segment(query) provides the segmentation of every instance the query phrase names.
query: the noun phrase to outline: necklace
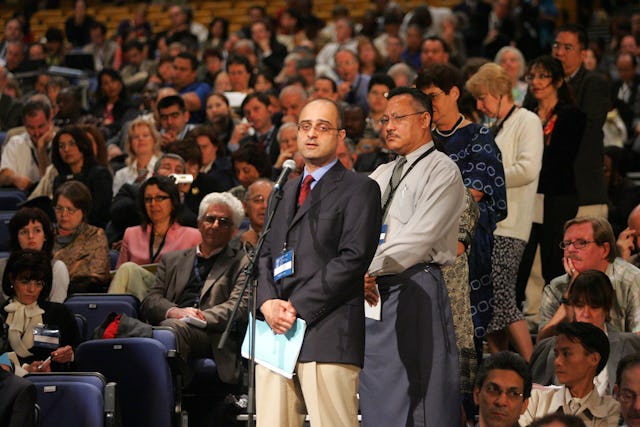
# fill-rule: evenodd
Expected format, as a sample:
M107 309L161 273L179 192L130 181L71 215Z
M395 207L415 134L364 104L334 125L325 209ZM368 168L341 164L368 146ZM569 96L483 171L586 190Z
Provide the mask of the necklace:
M453 135L458 129L463 122L465 117L461 114L459 114L459 117L454 126L450 131L440 131L436 126L435 131L435 132L439 135L443 137L449 137Z

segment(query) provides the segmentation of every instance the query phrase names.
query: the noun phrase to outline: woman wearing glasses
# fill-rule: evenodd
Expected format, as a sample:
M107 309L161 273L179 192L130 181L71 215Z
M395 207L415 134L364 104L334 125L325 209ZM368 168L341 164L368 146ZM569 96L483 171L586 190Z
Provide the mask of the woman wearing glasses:
M86 132L76 126L68 126L59 131L54 138L52 144L52 162L58 173L54 180L53 187L54 194L64 181L76 180L83 183L89 189L92 200L92 208L85 219L91 225L104 228L109 220L109 213L112 196L112 187L113 179L111 173L108 169L97 162L94 152L94 147Z
M494 245L491 257L492 278L494 287L494 310L488 333L489 348L492 353L507 350L510 341L526 361L530 359L533 347L528 328L523 315L516 305L516 287L518 268L528 240L534 217L533 212L543 149L542 127L537 116L531 112L516 105L512 93L512 79L502 67L494 63L489 63L482 66L466 83L466 87L477 100L478 109L488 117L496 120L492 132L501 153L507 191L507 217L497 225L494 235Z
M102 292L109 279L109 271L110 267L107 238L103 230L87 223L87 218L92 207L92 197L87 186L80 182L73 180L60 185L54 194L53 202L55 214L57 220L55 241L53 251L53 258L64 262L69 272L70 280L68 292L70 294L81 292ZM104 191L111 190L108 186Z
M563 251L557 244L563 240L564 232L564 222L576 216L578 209L578 197L573 166L575 162L586 124L586 117L575 104L569 86L565 83L562 65L558 60L550 56L541 56L531 62L527 76L530 92L535 102L525 106L537 114L543 124L544 148L539 182L537 192L543 199L543 221L541 225L536 224L532 231L527 250L533 253L538 243L540 244L542 273L546 283L565 273L563 262ZM524 261L521 270L526 270L527 278L532 262L532 258Z
M29 372L70 371L70 364L73 360L75 346L79 344L80 337L73 314L62 304L46 300L52 288L52 271L50 259L45 252L26 249L11 252L2 280L2 290L10 298L0 311L0 317L7 330L6 342L7 348L0 349L0 353L7 351L15 352L14 364L21 365Z
M178 187L170 178L159 176L153 176L143 183L140 189L139 203L142 214L142 225L126 228L117 264L117 271L109 288L109 293L132 293L142 300L153 283L155 275L138 266L158 263L160 258L164 253L196 247L201 241L201 233L195 228L182 226L175 220L181 204Z
M432 65L420 73L416 81L416 87L431 97L433 108L432 135L437 147L448 155L460 169L464 184L469 190L479 210L475 232L473 227L474 221L464 218L472 216L474 203L468 203L461 222L457 254L459 262L468 252L468 272L463 268L457 269L456 286L459 294L464 295L464 291L469 292L473 325L471 325L476 355L461 353L467 360L467 370L462 372L462 392L467 394L468 401L473 385L473 366L477 360L481 360L482 344L491 316L491 300L493 296L493 288L491 280L491 254L493 246L493 232L497 223L506 217L506 195L504 181L504 174L499 151L489 129L466 119L459 111L457 103L462 91L462 78L457 69L448 65ZM452 303L457 338L460 342L460 335L465 329L462 320L470 315L463 310L469 302L459 299L460 303ZM447 274L447 287L451 289L451 275ZM472 410L465 404L470 416Z

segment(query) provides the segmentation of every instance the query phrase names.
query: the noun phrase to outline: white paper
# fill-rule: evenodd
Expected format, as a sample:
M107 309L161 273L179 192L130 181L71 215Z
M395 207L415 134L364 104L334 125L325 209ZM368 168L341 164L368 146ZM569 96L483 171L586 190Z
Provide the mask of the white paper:
M378 297L378 301L374 306L370 306L366 299L364 303L365 313L365 317L368 318L379 321L381 320L381 299L377 283L375 286L375 292Z

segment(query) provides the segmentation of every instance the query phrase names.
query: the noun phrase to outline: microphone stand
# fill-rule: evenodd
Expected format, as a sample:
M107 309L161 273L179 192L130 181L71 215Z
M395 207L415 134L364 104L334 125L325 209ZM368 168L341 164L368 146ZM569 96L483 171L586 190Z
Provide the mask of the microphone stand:
M253 427L255 422L255 336L257 304L257 295L256 291L257 283L256 272L257 274L256 264L263 246L266 235L271 231L271 224L278 206L283 196L283 188L276 186L270 196L270 204L272 208L268 213L253 256L243 270L245 274L245 280L240 295L244 295L245 291L249 289L249 306L251 314L250 336L249 347L249 367L248 390L248 403L247 407L248 421L248 426ZM218 344L218 349L221 350L224 346L237 315L242 296L235 303L224 332Z

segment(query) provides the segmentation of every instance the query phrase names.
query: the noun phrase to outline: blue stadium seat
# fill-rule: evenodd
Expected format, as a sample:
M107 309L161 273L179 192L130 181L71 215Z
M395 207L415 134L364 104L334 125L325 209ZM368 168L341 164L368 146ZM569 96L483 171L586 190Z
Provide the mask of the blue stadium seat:
M116 423L115 400L115 383L106 383L104 377L96 372L78 372L74 373L40 373L30 374L24 377L35 384L37 391L37 402L41 427L75 426L80 427L91 427L112 426Z
M112 312L119 313L123 313L132 318L138 318L140 302L135 296L128 294L110 294L89 293L85 294L75 294L69 297L64 303L74 314L81 314L86 320L86 332L83 340L90 339L95 329L104 321L108 314Z
M2 210L4 211L0 211L0 252L9 252L9 235L10 237L9 228L9 223L11 219L15 213L15 211L6 211Z
M0 209L9 211L14 210L18 210L18 205L26 200L26 195L23 191L13 188L2 188L0 191Z
M121 410L123 427L169 427L180 420L182 403L176 400L177 388L170 368L167 349L164 344L154 338L118 338L87 341L81 344L76 351L76 366L80 370L101 372L110 381L118 383L118 400Z

